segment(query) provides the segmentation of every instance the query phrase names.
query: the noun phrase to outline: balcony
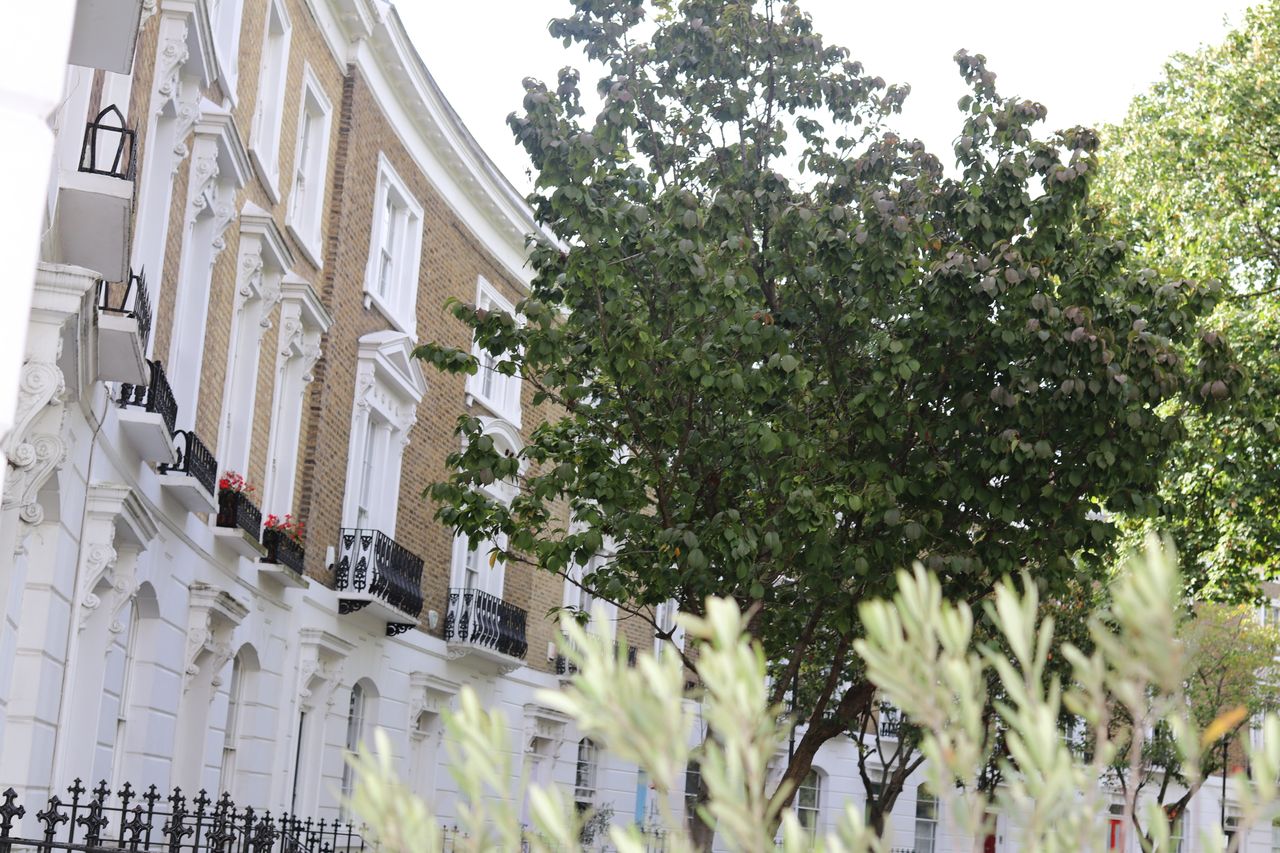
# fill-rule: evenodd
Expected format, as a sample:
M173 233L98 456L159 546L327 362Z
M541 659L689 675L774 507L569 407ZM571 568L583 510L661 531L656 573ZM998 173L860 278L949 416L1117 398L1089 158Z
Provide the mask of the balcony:
M562 654L556 654L554 661L555 673L565 681L578 673L578 666L570 659ZM637 648L628 646L626 659L628 667L635 667L637 659ZM615 658L619 649L619 643L615 641L613 645Z
M491 594L471 588L450 589L444 634L451 658L469 654L496 663L509 670L519 666L527 653L526 627L527 615L525 611Z
M108 105L87 125L79 166L76 171L64 171L60 177L57 211L57 232L59 236L62 262L95 270L106 281L120 282L128 280L130 273L128 266L134 185L136 143L135 132L125 126L124 116L115 105Z
M241 556L257 560L265 553L259 539L262 523L261 511L245 492L221 489L218 493L218 510L215 522L214 533L217 540L224 543Z
M97 368L98 379L139 385L148 382L148 369L145 354L149 338L152 316L145 276L132 273L127 282L115 283L100 281L98 286L96 342Z
M304 587L308 585L304 575L305 567L305 555L304 546L277 528L267 527L262 532L262 543L266 554L260 558L260 573L267 573L284 586Z
M220 508L215 496L217 463L215 457L192 431L178 430L174 435L177 446L177 461L173 464L163 464L158 467L161 486L172 494L188 511L196 513L214 513Z
M881 738L898 739L901 734L904 720L900 711L892 706L882 705L879 712L878 725L879 734Z
M170 465L178 460L173 440L177 411L177 405L162 367L158 361L149 361L149 377L146 385L124 383L120 388L118 403L120 409L119 422L125 437L144 460Z
M143 2L139 0L79 0L75 5L76 11L68 61L72 64L128 75L132 67Z
M421 585L423 560L378 530L359 528L342 528L339 532L339 541L335 573L335 588L338 594L340 613L347 614L366 609L387 622L386 634L392 636L417 627L423 604Z

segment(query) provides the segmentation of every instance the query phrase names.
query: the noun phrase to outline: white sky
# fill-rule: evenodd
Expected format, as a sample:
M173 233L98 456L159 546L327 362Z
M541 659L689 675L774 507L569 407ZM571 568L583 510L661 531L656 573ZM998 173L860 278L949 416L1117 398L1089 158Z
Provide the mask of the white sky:
M844 45L872 73L892 82L909 82L913 91L897 124L900 132L923 139L928 149L951 165L951 142L961 125L955 103L965 90L951 57L959 47L986 55L1002 94L1030 98L1047 105L1049 129L1120 120L1131 98L1156 80L1168 55L1222 39L1225 19L1237 24L1248 0L1076 0L1071 4L1026 0L902 0L896 2L845 0L801 0L828 44ZM506 115L520 106L523 77L534 76L553 85L558 68L569 64L584 69L585 61L576 49L566 49L546 33L547 22L572 8L567 0L397 0L397 9L427 66L478 142L521 191L529 190L528 163L505 124ZM583 90L594 94L596 73L583 70Z

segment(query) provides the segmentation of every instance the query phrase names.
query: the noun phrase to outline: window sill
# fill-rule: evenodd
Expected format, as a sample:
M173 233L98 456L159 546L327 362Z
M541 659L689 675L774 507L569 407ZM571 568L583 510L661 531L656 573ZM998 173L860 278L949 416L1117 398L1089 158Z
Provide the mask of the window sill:
M307 260L317 269L321 269L323 265L321 255L319 234L309 238L302 234L298 228L292 221L287 221L286 229Z
M412 337L416 337L416 323L411 316L407 322L400 312L396 312L382 299L373 292L366 281L364 289L364 307L368 310L375 310L380 314L397 330L405 333Z

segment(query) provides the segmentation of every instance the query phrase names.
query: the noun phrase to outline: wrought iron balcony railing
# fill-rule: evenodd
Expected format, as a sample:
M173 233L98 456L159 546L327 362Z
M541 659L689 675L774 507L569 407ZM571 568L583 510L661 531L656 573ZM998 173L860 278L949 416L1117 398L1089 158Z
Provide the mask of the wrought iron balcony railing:
M352 592L371 595L380 599L398 610L415 618L421 614L423 603L421 584L423 560L378 530L358 528L341 528L339 534L339 543L335 574L335 588L339 593ZM363 607L364 603L347 599L340 603L341 612L351 612Z
M528 617L525 611L491 594L470 588L458 589L449 590L448 609L445 625L445 640L492 649L508 656L523 659L527 652L526 626Z
M266 555L262 558L263 562L283 565L301 575L304 571L305 561L305 551L303 546L280 530L276 528L268 528L263 529L261 541L266 550Z
M151 329L152 314L146 282L144 273L131 273L128 282L117 283L99 282L98 295L98 308L102 311L133 318L137 321L142 347L145 353Z
M150 375L149 385L143 386L133 385L125 383L121 385L119 403L120 407L137 406L148 412L160 415L171 434L175 432L177 412L177 404L162 367L158 361L149 361Z
M261 511L244 492L223 489L218 492L219 509L216 519L216 526L226 528L239 528L252 536L254 540L258 541L261 529L262 519Z
M372 849L353 822L305 819L295 814L238 806L226 792L214 801L203 790L190 798L175 787L170 795L152 785L142 792L126 781L114 794L104 780L90 792L78 779L66 789L66 796L52 795L42 811L38 802L22 805L13 787L0 793L0 851L81 851L85 853L119 853L123 851L182 851L186 853L222 853L251 850L255 853L318 853L340 850L356 853ZM25 830L17 819L33 813L35 823Z
M881 706L878 724L880 737L895 738L900 736L903 724L903 717L899 710L890 706Z
M136 132L126 126L124 117L119 108L112 104L102 109L93 121L87 123L78 171L129 180L134 180L136 164Z
M192 430L177 430L174 435L181 442L178 448L178 461L174 465L161 464L158 469L161 474L171 472L190 475L212 496L214 492L217 479L217 460Z
M578 668L576 664L565 655L561 654L556 656L554 666L556 675L572 675L578 672ZM636 666L637 656L637 651L636 647L627 647L627 666L632 667ZM619 644L616 640L614 643L614 653L616 657Z

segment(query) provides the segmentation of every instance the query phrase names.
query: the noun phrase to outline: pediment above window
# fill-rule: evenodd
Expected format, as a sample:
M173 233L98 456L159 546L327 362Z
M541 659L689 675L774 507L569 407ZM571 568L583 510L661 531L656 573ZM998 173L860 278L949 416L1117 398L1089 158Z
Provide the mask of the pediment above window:
M427 390L427 382L419 364L412 354L414 346L411 337L403 332L381 331L367 334L359 340L358 356L361 361L371 364L375 381L405 402L420 403Z

